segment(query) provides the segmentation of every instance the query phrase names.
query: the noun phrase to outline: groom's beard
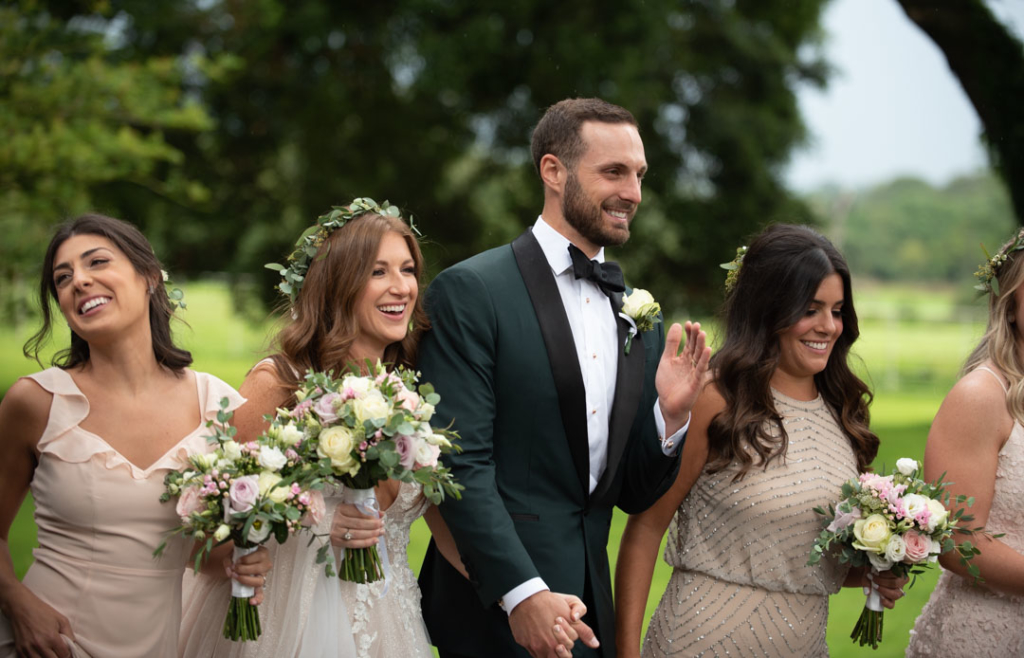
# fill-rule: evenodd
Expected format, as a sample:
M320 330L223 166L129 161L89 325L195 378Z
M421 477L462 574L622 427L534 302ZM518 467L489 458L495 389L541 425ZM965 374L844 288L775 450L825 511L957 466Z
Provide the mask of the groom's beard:
M601 247L606 247L622 245L628 241L630 234L629 229L616 228L612 229L603 225L604 220L601 204L595 204L587 197L577 179L575 173L570 172L567 177L564 197L562 203L562 214L566 221L584 238L590 242ZM631 206L620 208L611 205L613 209L632 212L636 209Z

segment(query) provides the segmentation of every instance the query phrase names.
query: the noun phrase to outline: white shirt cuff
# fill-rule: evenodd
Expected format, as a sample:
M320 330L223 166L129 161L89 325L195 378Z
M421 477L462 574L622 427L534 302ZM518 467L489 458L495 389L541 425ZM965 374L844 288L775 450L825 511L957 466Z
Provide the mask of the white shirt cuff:
M654 407L654 412L656 427L659 439L661 443L662 451L666 456L670 456L674 455L684 436L688 429L692 416L688 416L687 420L683 427L669 437L665 437L666 428L666 424L660 408L660 400L656 400Z
M517 586L503 596L499 603L509 616L513 609L523 601L536 593L550 590L541 577L534 577Z

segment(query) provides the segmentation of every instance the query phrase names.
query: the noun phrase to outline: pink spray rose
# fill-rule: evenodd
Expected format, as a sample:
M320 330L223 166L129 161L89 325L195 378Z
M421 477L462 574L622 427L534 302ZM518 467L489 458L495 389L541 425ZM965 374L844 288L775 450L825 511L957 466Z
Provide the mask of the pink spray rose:
M251 509L258 499L259 495L258 477L254 475L249 475L236 478L232 482L229 491L229 498L230 508L233 513L241 512L245 512Z
M851 511L847 512L837 508L834 520L827 527L827 532L836 532L847 527L857 520L861 518L862 513L859 507L852 507Z
M906 558L913 563L919 563L924 561L928 558L932 542L930 538L913 530L909 530L903 536L906 546Z
M202 496L198 487L191 486L182 490L176 506L176 512L181 519L186 519L194 512L198 512L203 508L204 504Z
M301 520L302 525L309 527L317 526L323 518L326 511L325 502L321 491L314 490L308 493L304 493L300 495L300 501L303 497L308 496L308 510Z
M396 397L400 402L401 407L411 412L415 411L420 402L419 394L404 388L403 387L398 393Z

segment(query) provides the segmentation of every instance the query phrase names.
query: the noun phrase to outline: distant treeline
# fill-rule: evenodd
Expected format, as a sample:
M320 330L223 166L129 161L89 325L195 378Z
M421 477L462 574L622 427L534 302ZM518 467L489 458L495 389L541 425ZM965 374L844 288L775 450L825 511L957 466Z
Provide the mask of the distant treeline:
M859 275L887 281L966 282L986 257L980 244L992 255L1008 239L1017 225L1008 195L1002 181L989 172L955 179L941 188L915 178L902 178L868 189L854 192L833 187L823 189L811 195L808 200L828 233L843 250L853 271Z

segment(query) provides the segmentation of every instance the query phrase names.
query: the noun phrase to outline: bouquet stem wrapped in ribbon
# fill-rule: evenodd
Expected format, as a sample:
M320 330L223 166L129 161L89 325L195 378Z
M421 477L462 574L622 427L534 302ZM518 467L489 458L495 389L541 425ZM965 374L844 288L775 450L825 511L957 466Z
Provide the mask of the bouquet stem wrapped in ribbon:
M385 579L385 592L387 579L390 573L386 544L382 535L377 545L366 548L350 549L342 549L341 564L339 570L340 577L347 581L363 584ZM379 508L374 489L359 489L345 488L343 495L344 502L352 504L364 515L375 517L379 515Z
M981 552L969 541L956 545L953 539L954 532L970 535L985 532L980 528L965 528L957 525L974 520L962 507L950 513L951 496L942 477L932 484L917 477L919 470L918 461L902 457L892 474L884 476L866 472L842 486L842 500L826 509L819 507L813 510L822 516L825 527L815 540L807 565L817 564L824 555L835 553L841 563L870 569L869 577L889 569L898 577L915 576L937 561L939 555L955 550L972 575L980 582L979 569L969 561ZM883 608L877 587L873 584L866 592L867 601L851 635L854 642L877 649L883 634ZM961 495L955 497L955 504L972 506L973 498Z
M255 589L232 580L232 595L223 631L224 637L236 641L245 641L256 640L262 633L258 608L252 605L249 600L255 593ZM233 561L237 562L241 558L257 550L257 546L243 547L236 544L233 549Z

